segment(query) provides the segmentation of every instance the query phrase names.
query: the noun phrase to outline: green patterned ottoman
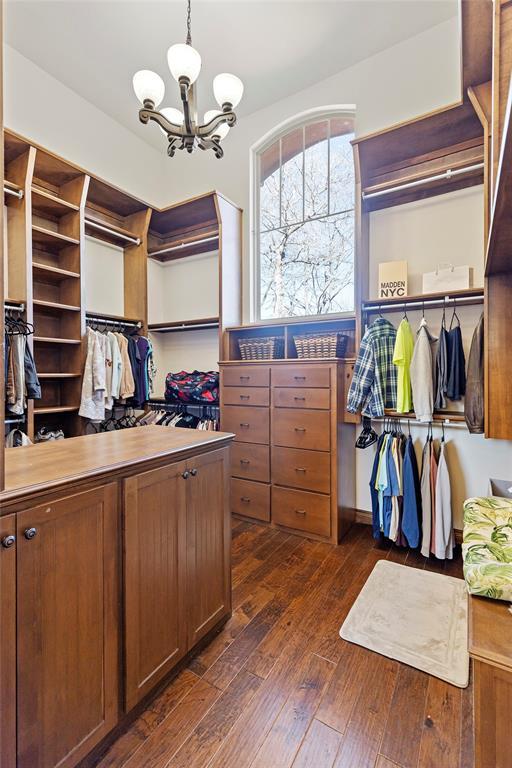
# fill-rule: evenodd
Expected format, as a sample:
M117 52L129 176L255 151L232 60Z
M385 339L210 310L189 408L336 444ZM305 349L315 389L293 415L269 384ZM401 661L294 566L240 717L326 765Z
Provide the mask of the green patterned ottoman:
M512 601L512 500L498 497L468 499L464 504L464 524L462 549L465 579L470 594L490 597L495 599Z

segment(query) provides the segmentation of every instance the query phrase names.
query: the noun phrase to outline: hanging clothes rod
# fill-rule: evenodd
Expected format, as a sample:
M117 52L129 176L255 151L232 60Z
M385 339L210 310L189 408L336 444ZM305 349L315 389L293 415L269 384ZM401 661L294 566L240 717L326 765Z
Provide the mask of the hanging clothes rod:
M208 237L192 241L187 243L183 242L177 245L170 246L160 250L151 252L148 256L152 257L178 250L209 242L218 241L219 238L217 234L216 236Z
M381 303L375 302L367 305L363 305L362 313L373 313L381 311L388 312L401 311L405 308L416 308L421 309L435 306L440 307L451 304L461 305L461 303L472 304L480 304L484 302L484 293L475 295L463 297L450 297L449 295L441 298L420 300L416 297L409 302L405 297L403 301L396 301L391 304L386 304L385 299Z
M135 322L129 321L125 321L121 319L114 319L104 318L92 316L87 315L86 320L86 324L95 323L105 325L126 327L141 328L143 324L139 321Z
M90 227L99 231L104 232L124 241L136 245L140 245L142 239L138 238L133 238L129 236L112 229L108 227L86 218L85 221L86 226Z
M24 191L22 189L16 190L4 185L4 193L19 198L17 199L22 199L24 195Z
M464 168L450 169L442 173L416 180L373 192L363 192L362 195L363 200L367 200L379 197L412 188L438 181L451 178L478 170L484 169L484 163L477 163Z
M21 418L13 419L6 419L4 420L4 424L16 424L25 423L25 417L19 417Z
M15 304L5 303L4 306L4 311L12 311L21 313L25 311L25 304L23 303L19 304Z

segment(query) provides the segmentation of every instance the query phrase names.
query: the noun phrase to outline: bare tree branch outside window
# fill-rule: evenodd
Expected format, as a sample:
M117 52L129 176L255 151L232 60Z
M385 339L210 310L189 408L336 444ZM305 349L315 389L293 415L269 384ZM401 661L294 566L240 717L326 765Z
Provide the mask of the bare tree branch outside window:
M350 142L353 136L351 119L332 118L297 129L276 142L260 156L260 209L259 213L260 273L260 313L262 319L335 313L354 310L354 169Z

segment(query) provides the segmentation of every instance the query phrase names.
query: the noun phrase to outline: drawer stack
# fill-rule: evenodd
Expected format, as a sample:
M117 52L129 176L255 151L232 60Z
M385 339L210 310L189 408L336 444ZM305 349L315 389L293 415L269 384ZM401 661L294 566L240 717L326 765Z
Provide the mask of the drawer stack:
M236 515L273 524L303 535L337 542L353 516L353 481L349 476L354 467L348 468L345 486L349 493L342 503L338 452L341 448L341 423L345 415L344 405L346 368L344 362L318 361L277 362L221 363L221 429L236 434L232 449L231 479L232 511ZM347 438L353 447L354 429L346 424Z
M236 435L231 454L231 493L232 513L262 521L270 522L270 367L266 365L223 366L222 371L221 404L222 410L221 419L223 431L232 432Z
M276 524L325 538L331 538L331 370L327 365L285 365L272 367L271 456L271 496L272 520Z

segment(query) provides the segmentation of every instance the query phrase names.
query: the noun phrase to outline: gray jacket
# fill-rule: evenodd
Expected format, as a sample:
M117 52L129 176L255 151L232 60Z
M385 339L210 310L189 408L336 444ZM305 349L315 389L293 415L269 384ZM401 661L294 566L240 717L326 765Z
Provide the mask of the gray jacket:
M484 318L483 312L473 334L468 362L464 412L466 423L470 433L477 434L484 433Z

